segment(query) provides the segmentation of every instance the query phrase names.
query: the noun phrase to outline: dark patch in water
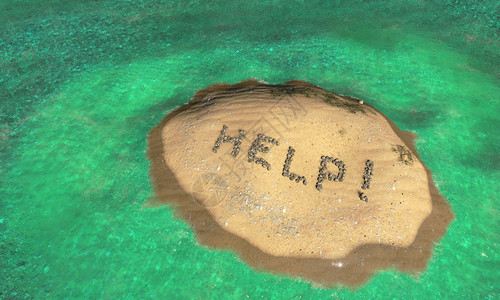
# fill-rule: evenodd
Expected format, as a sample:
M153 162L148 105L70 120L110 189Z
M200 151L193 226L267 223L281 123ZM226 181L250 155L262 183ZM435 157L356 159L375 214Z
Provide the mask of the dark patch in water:
M431 127L435 125L437 121L436 121L439 114L439 110L435 109L418 109L414 108L398 110L389 108L384 110L387 116L389 116L393 121L401 126L402 124L407 125L402 127L420 128L424 128Z

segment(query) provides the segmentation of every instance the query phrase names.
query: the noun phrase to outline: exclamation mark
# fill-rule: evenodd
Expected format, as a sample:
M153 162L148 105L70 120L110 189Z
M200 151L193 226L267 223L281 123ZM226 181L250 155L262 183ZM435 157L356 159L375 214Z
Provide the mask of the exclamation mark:
M360 187L364 190L369 189L370 187L371 180L373 175L373 161L369 160L367 160L365 164L365 171L363 177L363 185ZM360 200L367 202L368 202L368 198L363 192L359 192L359 196Z

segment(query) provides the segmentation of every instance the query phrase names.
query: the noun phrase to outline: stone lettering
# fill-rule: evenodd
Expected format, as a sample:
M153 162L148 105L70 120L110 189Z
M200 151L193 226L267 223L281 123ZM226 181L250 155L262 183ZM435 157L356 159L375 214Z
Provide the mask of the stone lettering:
M300 175L294 173L290 173L290 168L293 158L295 152L294 148L290 146L289 148L283 168L282 176L287 177L291 180L295 180L297 183L302 182L305 186L307 183L306 178L303 176L298 176Z
M223 128L220 133L219 137L218 137L212 150L216 154L221 145L221 143L230 143L234 144L231 154L234 158L238 155L242 141L247 133L245 131L240 129L239 131L239 135L238 137L234 137L226 136L226 132L228 127L225 125L223 125Z
M260 133L259 133L257 137L253 142L248 152L248 162L254 162L261 165L268 170L272 169L270 165L266 160L262 159L264 158L256 157L257 152L259 151L263 153L268 153L270 148L265 146L261 143L267 142L278 146L279 142L275 139L271 137L265 136L264 134Z

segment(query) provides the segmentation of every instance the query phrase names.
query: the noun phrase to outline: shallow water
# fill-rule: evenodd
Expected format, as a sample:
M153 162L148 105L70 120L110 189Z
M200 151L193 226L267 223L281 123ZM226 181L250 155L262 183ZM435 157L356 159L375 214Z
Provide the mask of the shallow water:
M0 298L63 298L152 298L172 296L176 298L260 297L267 298L367 297L374 298L498 298L499 215L498 208L499 154L499 80L498 4L494 1L420 1L409 4L393 1L366 3L362 1L315 3L311 1L223 1L170 3L102 1L95 3L68 1L33 2L29 4L5 1L0 6L0 52L0 183ZM149 208L144 205L153 194L148 175L149 162L146 157L146 134L172 109L187 102L196 91L216 82L234 83L252 77L274 84L293 79L306 80L334 92L357 97L377 107L403 129L418 133L417 148L425 164L431 169L440 190L450 203L457 217L436 247L427 271L415 277L394 270L382 271L356 292L343 287L324 290L304 281L252 270L230 252L206 249L198 244L189 225L174 216L172 207Z

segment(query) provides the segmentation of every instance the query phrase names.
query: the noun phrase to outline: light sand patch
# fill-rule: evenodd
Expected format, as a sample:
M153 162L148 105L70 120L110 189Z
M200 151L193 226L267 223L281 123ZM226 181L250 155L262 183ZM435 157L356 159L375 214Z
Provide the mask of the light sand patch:
M404 270L417 271L424 268L431 252L433 240L442 236L453 217L451 210L435 188L429 171L418 158L411 134L403 132L383 114L364 101L327 92L309 83L294 81L274 86L250 80L236 85L215 85L197 93L189 103L168 115L149 135L149 156L152 162L152 175L160 201L178 204L181 215L191 223L202 242L211 246L233 249L252 266L305 277L315 282L329 285L338 282L354 285L365 281L374 270L395 265Z

